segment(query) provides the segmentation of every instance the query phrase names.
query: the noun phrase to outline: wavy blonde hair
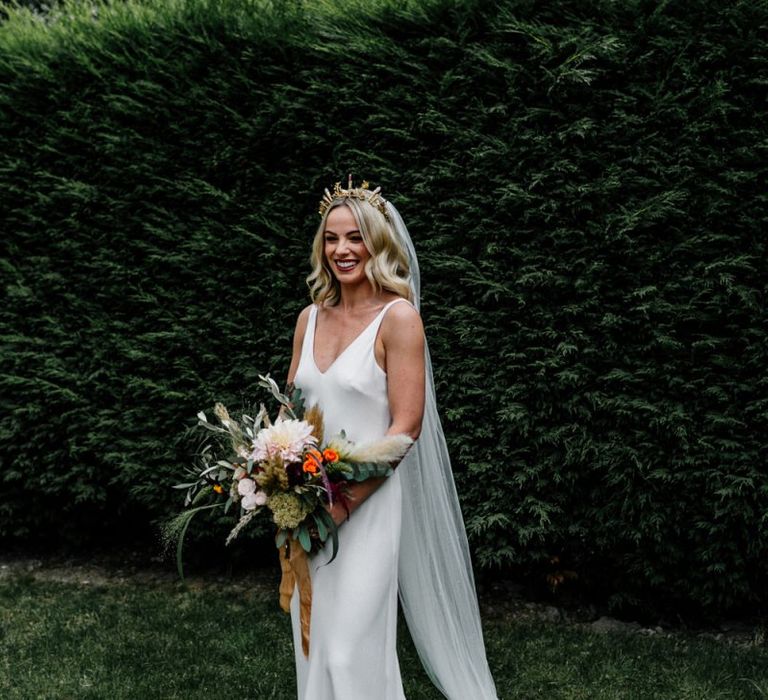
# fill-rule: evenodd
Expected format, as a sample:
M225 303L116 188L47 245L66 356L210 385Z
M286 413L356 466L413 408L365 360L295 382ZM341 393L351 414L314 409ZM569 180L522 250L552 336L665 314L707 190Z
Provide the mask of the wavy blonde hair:
M333 209L339 206L347 206L352 211L365 246L372 256L365 264L364 272L377 294L385 289L413 302L409 281L410 275L408 257L395 232L380 210L366 201L362 201L352 197L335 199L324 213L313 240L310 261L313 269L306 279L310 292L312 302L319 305L326 303L332 306L337 304L341 299L340 284L332 272L324 253L324 236L328 216ZM363 193L368 197L367 190L359 190Z

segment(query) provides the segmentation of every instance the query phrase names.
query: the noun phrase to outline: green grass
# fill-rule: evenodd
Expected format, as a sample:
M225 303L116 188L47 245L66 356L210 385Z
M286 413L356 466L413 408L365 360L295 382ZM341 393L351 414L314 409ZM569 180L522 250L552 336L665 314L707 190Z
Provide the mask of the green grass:
M185 590L168 586L84 586L19 579L0 582L0 698L31 698L218 698L295 699L295 686L289 618L277 608L277 594L220 589ZM488 654L501 698L612 698L677 698L709 700L731 698L768 698L768 647L740 648L705 639L604 635L556 624L496 620L485 623ZM403 627L399 651L407 697L411 700L440 698L422 672Z

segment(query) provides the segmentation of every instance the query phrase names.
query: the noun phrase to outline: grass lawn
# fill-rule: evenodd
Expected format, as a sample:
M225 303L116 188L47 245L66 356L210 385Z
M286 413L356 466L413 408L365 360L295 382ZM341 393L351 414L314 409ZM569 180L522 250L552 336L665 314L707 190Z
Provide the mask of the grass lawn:
M0 699L69 698L140 698L296 700L289 617L277 607L277 593L229 591L222 587L189 590L167 585L148 586L126 585L82 586L22 578L0 581ZM485 626L488 655L501 700L523 698L698 699L702 700L768 698L768 647L739 648L709 639L596 633L557 623L487 620ZM408 700L441 699L424 674L402 625L399 655Z

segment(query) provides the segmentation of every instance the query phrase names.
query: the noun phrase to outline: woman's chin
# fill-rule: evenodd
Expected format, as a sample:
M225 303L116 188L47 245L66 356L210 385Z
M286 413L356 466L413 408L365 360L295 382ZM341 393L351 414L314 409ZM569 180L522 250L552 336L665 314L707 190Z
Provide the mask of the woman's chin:
M334 275L338 282L343 285L354 285L361 284L368 279L363 275L345 273L341 273L335 272Z

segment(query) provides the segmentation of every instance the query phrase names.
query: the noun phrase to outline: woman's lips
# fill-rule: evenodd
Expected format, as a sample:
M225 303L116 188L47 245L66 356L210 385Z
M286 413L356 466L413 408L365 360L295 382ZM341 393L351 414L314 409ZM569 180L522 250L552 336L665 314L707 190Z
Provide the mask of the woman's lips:
M340 272L344 272L349 271L353 269L358 265L358 261L342 261L336 260L335 263L337 268Z

